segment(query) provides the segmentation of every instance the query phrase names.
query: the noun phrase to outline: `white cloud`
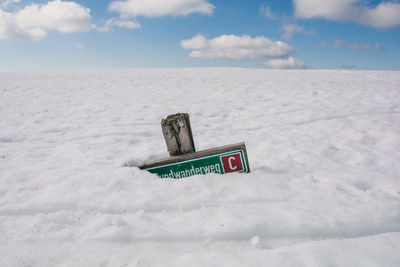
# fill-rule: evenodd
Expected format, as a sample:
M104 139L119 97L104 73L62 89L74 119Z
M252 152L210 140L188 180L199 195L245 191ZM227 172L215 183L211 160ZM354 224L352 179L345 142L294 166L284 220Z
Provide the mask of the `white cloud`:
M58 0L48 2L47 4L32 4L14 13L10 13L0 10L0 39L5 39L26 38L34 40L39 40L47 36L47 32L51 30L66 33L89 31L93 27L90 23L91 18L90 9L84 7L74 2L70 2Z
M237 60L249 58L278 57L284 57L289 55L295 53L294 48L283 42L279 41L273 41L263 36L253 37L255 38L245 35L241 36L231 35L222 35L213 39L206 39L203 35L199 34L190 39L181 41L181 48L194 50L189 55L190 57L201 58L221 58Z
M34 40L39 40L47 36L47 31L41 28L37 27L27 27L29 28L21 27L15 20L15 15L10 13L5 12L0 9L0 40L14 39L19 38L28 38Z
M371 45L369 44L353 43L352 43L348 45L348 48L351 50L367 50L371 48Z
M378 42L376 44L375 42L374 48L379 51L384 51L388 50L384 47Z
M344 43L346 42L342 41L344 40L336 39L332 45L332 47L340 47L344 46Z
M378 41L374 44L362 43L357 42L347 43L343 40L339 39L337 39L331 44L329 44L324 41L316 45L322 47L339 48L343 48L351 50L360 50L364 51L374 49L378 51L386 51L386 48L382 47L382 46Z
M109 10L115 11L119 13L123 16L135 16L156 17L169 16L167 15L176 16L184 16L188 15L192 13L198 13L210 15L213 13L215 6L210 3L206 0L126 0L124 1L114 1L110 3Z
M304 62L298 59L291 57L290 57L286 59L272 59L265 62L264 65L269 68L278 69L303 69L306 67L305 66Z
M21 1L19 0L3 0L2 2L1 0L0 7L5 8L6 8L10 5L15 3L19 3Z
M133 21L120 19L110 18L112 19L108 19L104 25L103 27L98 28L98 31L103 32L107 32L113 30L114 27L118 27L122 28L133 29L139 28L142 26L138 23Z
M295 24L285 24L283 27L283 32L282 37L286 40L288 40L293 37L294 34L298 33L300 34L311 35L315 33L313 30L305 30L304 26L299 25Z
M351 21L377 28L383 29L388 28L392 28L400 25L400 3L390 2L385 2L383 1L374 7L371 7L365 4L366 1L360 0L323 0L325 1L317 0L293 0L295 8L295 16L306 19L313 18L322 18L339 21Z
M83 43L79 43L79 42L75 44L76 47L81 49L84 48L85 48L85 45Z
M140 24L136 22L132 21L122 20L117 20L114 22L117 27L120 27L130 29L140 28Z
M272 12L271 8L270 7L265 5L261 5L259 9L259 11L260 15L266 18L273 20L278 19L278 16Z

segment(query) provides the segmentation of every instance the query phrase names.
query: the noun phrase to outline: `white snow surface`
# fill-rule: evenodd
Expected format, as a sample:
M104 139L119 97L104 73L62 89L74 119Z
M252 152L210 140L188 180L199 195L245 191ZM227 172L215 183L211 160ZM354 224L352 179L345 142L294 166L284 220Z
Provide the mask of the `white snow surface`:
M400 72L319 70L272 70L229 68L192 68L188 69L146 69L64 72L0 72L0 266L400 266ZM246 141L251 170L250 174L203 175L182 179L161 179L154 175L136 168L124 167L128 163L138 163L168 156L160 125L161 119L176 112L189 112L197 151L201 150Z

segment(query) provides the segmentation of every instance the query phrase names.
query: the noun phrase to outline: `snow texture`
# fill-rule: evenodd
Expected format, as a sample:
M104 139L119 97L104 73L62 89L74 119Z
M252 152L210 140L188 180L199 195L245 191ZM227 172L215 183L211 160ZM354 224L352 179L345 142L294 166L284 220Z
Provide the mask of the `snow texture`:
M400 266L400 72L313 70L271 70L220 68L188 69L141 69L108 71L0 73L0 266L308 266ZM196 148L200 150L245 141L252 172L248 174L203 175L182 179L163 179L136 168L123 167L128 164L168 157L160 126L161 119L176 112L189 112Z

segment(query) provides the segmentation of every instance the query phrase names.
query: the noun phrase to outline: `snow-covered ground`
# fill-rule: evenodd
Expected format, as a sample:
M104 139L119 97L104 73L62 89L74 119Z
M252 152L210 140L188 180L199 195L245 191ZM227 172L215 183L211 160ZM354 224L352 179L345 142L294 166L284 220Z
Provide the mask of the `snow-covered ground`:
M147 69L108 71L25 73L0 73L0 266L305 266L400 266L400 72L296 70L292 71L217 68L201 69ZM168 156L160 125L161 119L176 112L189 112L197 150L246 141L251 170L251 174L206 175L177 180L160 178L136 168L123 167L127 163L136 163Z

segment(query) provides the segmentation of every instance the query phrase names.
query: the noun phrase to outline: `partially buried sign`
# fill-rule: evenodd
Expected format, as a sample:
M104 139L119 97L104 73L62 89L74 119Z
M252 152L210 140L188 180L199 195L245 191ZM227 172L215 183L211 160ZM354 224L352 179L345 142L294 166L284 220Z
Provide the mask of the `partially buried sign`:
M241 143L232 145L196 152L186 154L172 157L138 166L141 169L146 170L157 175L162 178L176 178L174 179L189 177L189 176L213 173L223 174L237 172L250 172L248 161L246 148L244 143Z

